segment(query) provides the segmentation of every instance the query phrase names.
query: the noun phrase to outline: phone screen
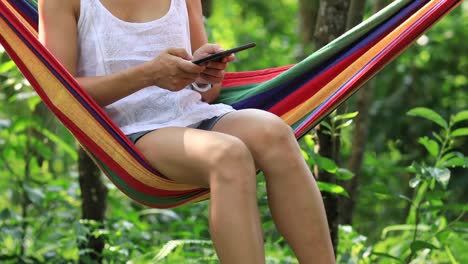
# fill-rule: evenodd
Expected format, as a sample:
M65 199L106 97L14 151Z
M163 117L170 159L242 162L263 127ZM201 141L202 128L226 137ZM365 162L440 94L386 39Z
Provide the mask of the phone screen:
M219 60L234 53L251 48L256 46L256 43L251 43L244 45L234 48L217 53L210 55L204 58L199 59L194 61L191 61L195 64L200 64L211 61L215 60Z

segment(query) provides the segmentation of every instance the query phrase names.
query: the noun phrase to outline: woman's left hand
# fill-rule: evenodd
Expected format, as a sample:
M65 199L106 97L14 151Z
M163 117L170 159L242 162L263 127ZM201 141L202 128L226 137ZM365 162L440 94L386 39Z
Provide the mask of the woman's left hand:
M202 64L202 66L205 66L205 70L200 73L200 77L195 81L200 84L215 84L219 83L223 80L224 76L228 63L234 61L235 57L234 54L232 54L223 58L219 61L212 61ZM194 60L200 59L216 53L224 51L219 45L215 44L209 44L209 43L202 46L194 52L193 57Z

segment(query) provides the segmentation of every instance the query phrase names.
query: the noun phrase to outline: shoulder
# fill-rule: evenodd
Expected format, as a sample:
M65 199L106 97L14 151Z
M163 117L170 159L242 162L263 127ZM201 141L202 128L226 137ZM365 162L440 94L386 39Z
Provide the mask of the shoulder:
M77 19L79 18L80 12L80 4L81 0L69 0L65 1L61 0L39 0L38 3L38 8L39 12L53 14L63 14L72 15Z

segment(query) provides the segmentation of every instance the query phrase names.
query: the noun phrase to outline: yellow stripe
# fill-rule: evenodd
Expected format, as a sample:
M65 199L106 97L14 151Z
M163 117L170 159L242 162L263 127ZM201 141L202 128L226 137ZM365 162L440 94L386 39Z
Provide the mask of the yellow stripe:
M10 1L4 1L2 0L7 7L8 5L8 7L16 16L29 30L32 34L33 33L37 38L38 34L34 27L30 25L26 19L18 12L17 11L9 2Z
M43 64L27 46L23 43L3 20L0 20L0 33L29 70L34 76L36 80L49 98L53 99L53 104L57 108L64 114L98 145L132 176L139 181L147 185L158 189L179 191L184 190L191 190L197 187L175 183L172 181L159 177L149 171L129 154L118 141L114 140L89 112L80 104L76 100L52 73Z
M301 104L281 116L282 119L289 124L293 124L298 121L313 109L317 108L322 103L328 98L352 76L358 72L392 41L394 40L412 25L416 21L421 17L431 8L436 5L438 1L431 1L418 11L406 21L385 37L369 50L365 53L331 81L321 89L313 96Z

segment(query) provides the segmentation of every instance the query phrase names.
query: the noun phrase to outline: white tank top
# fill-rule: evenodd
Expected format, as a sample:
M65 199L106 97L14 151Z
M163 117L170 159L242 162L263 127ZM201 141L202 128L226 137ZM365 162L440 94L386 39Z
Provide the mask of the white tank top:
M184 48L191 54L189 23L186 4L185 0L171 0L170 10L162 17L153 21L142 23L133 23L124 21L116 17L105 8L99 0L81 0L80 15L78 23L78 38L79 42L78 55L78 76L98 76L109 75L155 58L161 52L170 47ZM231 106L221 104L209 104L201 101L201 95L187 87L177 92L173 92L156 86L151 86L145 88L109 105L104 108L107 113L122 130L126 134L166 127L185 127L234 110Z

